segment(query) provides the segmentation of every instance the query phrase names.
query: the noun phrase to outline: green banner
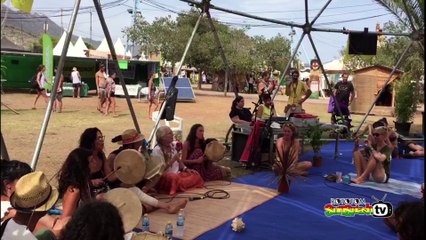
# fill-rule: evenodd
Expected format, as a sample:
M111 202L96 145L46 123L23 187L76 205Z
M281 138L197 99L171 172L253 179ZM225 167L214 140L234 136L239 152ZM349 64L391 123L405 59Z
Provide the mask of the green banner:
M118 64L120 69L128 69L128 61L126 60L118 60Z
M51 89L53 85L53 67L54 69L53 63L54 65L53 58L53 47L51 39L49 35L45 34L44 33L42 37L43 45L43 64L46 67L45 76L48 82L47 86L44 87L48 90L52 90Z

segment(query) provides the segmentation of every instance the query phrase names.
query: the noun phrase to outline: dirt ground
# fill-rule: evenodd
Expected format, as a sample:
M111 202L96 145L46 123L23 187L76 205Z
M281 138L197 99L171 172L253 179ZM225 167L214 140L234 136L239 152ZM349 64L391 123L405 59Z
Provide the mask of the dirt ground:
M101 115L96 109L97 103L97 97L91 92L88 97L78 99L67 97L63 98L64 108L62 113L52 112L46 131L37 165L37 169L45 172L49 178L55 174L70 151L77 147L80 135L88 127L98 127L106 137L105 150L107 154L116 149L118 145L111 143L111 139L129 128L135 128L125 98L116 98L118 117L106 116ZM17 115L2 105L1 110L1 130L10 158L31 163L36 146L37 141L40 137L41 129L47 105L40 98L35 111L31 109L36 94L22 93L12 93L7 91L0 97L3 103L19 112ZM196 96L196 102L177 102L175 115L184 118L184 127L183 138L185 139L191 126L196 123L202 123L205 128L205 137L212 137L223 140L231 124L228 114L234 95L229 92L226 97L222 93L205 90L195 90ZM131 101L136 114L137 120L143 134L148 138L155 123L148 118L148 103L144 100L140 101L133 97ZM329 122L330 116L326 111L328 100L320 99L309 99L304 105L306 112L320 116L321 122ZM282 110L286 103L286 97L277 94L275 104L278 114L283 114ZM411 132L421 133L421 114L416 114ZM252 103L257 101L257 94L244 94L246 107L254 108ZM357 128L363 116L353 114L353 125ZM369 116L366 122L373 122L381 116ZM389 122L393 123L394 118L388 118ZM209 84L202 87L208 88Z

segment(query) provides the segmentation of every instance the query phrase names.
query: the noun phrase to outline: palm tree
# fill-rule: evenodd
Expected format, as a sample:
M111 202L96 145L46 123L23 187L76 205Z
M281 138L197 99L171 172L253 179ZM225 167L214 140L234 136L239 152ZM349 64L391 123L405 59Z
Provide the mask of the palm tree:
M397 18L401 24L405 25L412 33L412 39L417 41L423 50L423 60L424 58L424 0L376 0L376 2L383 6Z

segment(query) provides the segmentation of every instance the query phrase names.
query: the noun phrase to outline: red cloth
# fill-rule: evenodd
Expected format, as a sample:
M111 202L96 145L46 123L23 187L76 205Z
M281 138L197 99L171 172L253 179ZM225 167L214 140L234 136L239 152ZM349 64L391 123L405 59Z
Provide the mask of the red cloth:
M198 173L181 172L177 173L169 172L165 172L161 177L159 181L156 185L156 189L163 192L168 192L169 195L174 195L178 192L182 191L183 192L191 188L199 188L204 186L204 181Z
M306 113L304 114L294 114L293 117L297 118L301 118L305 119L308 118L315 118L319 117L311 114L306 114Z
M261 136L260 132L261 128L265 126L265 122L260 121L256 121L255 125L252 130L250 134L243 152L240 159L240 162L245 163L249 161L251 157L255 158L260 151L260 147L259 145ZM253 158L252 161L254 160Z

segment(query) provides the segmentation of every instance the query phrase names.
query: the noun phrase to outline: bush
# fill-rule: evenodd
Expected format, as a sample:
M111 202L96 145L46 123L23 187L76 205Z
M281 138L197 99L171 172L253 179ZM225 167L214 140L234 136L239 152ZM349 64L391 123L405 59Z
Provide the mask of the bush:
M417 105L419 97L415 95L416 91L416 85L407 78L409 77L404 77L396 84L395 107L395 116L397 122L402 123L408 122L413 119L414 115L417 110Z

